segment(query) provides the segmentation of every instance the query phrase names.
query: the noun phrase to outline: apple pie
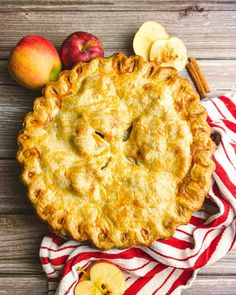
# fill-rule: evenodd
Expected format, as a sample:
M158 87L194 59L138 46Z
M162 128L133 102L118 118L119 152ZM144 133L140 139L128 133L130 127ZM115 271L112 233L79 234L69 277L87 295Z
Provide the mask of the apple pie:
M146 62L139 56L127 57L119 53L107 58L97 58L88 63L79 63L72 69L61 73L58 81L48 83L44 90L43 95L35 100L32 112L27 114L24 120L23 127L18 137L19 149L17 158L23 166L22 179L28 187L29 198L41 219L47 222L55 232L67 235L78 241L90 241L99 249L124 248L139 245L149 245L157 239L165 239L173 236L176 226L188 223L193 211L199 210L210 187L214 164L211 158L215 146L210 137L211 130L206 121L207 113L199 102L199 97L186 78L180 78L176 69L159 67L155 62Z

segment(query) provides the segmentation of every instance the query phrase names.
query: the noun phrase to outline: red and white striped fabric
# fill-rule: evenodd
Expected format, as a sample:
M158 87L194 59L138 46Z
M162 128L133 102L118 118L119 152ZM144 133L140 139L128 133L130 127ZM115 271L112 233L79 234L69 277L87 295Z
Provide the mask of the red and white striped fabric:
M233 248L236 238L236 94L230 93L226 95L202 101L202 103L208 112L208 121L214 130L221 134L221 141L213 156L216 166L212 181L212 188L201 210L194 213L188 225L178 227L173 237L165 241L156 241L149 247L135 247L124 250L113 249L105 252L95 249L90 246L60 237L53 233L49 233L43 240L40 249L40 259L49 281L49 292L61 295L72 294L78 279L77 267L86 268L93 261L101 259L111 261L123 270L126 280L126 290L125 295L174 294L180 294L181 289L189 287L196 277L198 269L214 262L222 257Z

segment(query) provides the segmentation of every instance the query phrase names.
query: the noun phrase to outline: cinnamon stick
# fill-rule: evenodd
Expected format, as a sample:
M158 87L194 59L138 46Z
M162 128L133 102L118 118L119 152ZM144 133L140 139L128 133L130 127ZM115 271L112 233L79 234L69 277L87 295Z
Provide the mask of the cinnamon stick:
M210 91L210 89L208 84L203 73L198 64L195 58L194 57L190 57L189 59L190 63L192 63L194 67L197 74L201 81L206 93L209 93Z
M197 72L195 68L193 63L191 62L187 64L186 67L188 71L188 72L192 79L201 98L201 99L206 97L207 96L206 93L205 89Z

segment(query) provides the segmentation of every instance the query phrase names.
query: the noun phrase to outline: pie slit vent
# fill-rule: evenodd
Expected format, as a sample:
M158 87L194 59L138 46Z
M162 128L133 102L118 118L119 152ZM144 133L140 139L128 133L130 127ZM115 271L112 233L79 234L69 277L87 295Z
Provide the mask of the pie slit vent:
M187 79L179 77L178 72L172 68L163 68L152 62L146 62L139 56L128 57L119 53L107 58L95 58L89 63L79 63L72 69L61 73L58 81L48 83L44 90L43 95L35 100L32 112L27 114L23 123L23 128L18 136L19 150L16 157L23 167L22 179L28 188L28 196L40 218L48 223L53 230L63 235L67 235L78 241L91 241L98 249L123 248L140 245L149 245L156 240L169 238L173 235L176 226L188 223L193 211L199 210L210 187L214 164L211 159L215 146L210 137L211 130L206 121L207 115L205 109L199 104L199 96L192 88Z

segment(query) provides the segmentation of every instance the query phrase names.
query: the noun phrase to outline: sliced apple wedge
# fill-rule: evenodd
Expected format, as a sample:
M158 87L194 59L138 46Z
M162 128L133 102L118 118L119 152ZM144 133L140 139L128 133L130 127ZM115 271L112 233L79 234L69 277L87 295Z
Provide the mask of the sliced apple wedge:
M150 49L154 41L162 39L166 39L170 38L164 27L158 23L153 21L147 21L141 26L135 35L133 42L133 47L135 54L142 56L147 62L149 59Z
M184 44L179 38L174 37L167 40L158 40L154 42L150 50L150 60L152 61L156 61L159 63L164 67L174 67L176 70L180 71L184 69L187 62L187 50Z
M88 281L83 281L81 282L79 281L75 288L74 293L76 295L101 295L103 294L95 285L92 281L86 280Z
M125 291L125 281L124 276L122 272L119 268L112 264L104 262L100 262L102 263L97 263L92 266L90 270L90 278L102 293L102 294L117 295L122 295Z

